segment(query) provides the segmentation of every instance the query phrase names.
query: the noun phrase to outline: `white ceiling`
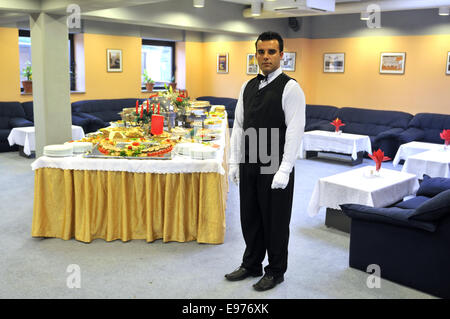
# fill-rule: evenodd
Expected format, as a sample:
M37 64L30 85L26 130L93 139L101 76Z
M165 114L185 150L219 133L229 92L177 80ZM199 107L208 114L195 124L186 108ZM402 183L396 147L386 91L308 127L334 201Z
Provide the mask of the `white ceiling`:
M269 25L278 18L333 14L342 14L359 13L366 10L368 4L378 4L382 11L411 10L418 9L437 8L441 6L450 6L450 0L336 0L335 12L306 12L299 10L295 12L283 13L272 11L263 11L260 17L251 16L249 7L252 1L264 2L264 0L205 0L205 8L193 8L193 0L0 0L0 25L22 21L28 21L28 14L43 11L56 14L66 15L67 6L74 3L79 5L83 19L93 19L102 21L189 30L209 30L253 33L251 24L259 25L256 20L269 19L261 22ZM229 27L233 23L233 28Z

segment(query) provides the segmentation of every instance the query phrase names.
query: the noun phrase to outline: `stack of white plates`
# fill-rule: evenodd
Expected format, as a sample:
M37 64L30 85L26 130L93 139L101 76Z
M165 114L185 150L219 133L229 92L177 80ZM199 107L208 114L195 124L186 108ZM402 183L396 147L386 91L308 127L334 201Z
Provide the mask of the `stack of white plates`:
M72 145L73 149L73 153L81 154L92 150L93 146L94 145L90 142L70 142L72 143L67 142L63 145Z
M65 144L46 145L44 148L43 154L46 156L53 157L59 157L72 156L73 154L73 148L72 143L68 143L67 145Z

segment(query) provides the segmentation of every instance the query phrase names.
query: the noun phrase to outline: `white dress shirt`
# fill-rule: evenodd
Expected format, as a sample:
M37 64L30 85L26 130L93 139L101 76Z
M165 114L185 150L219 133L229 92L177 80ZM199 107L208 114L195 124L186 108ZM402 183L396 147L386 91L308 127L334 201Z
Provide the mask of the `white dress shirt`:
M286 131L285 142L282 161L279 170L287 173L291 172L294 166L300 146L304 131L305 121L305 97L303 91L300 86L295 80L291 79L286 83L282 96L282 108L285 114ZM243 100L243 95L248 81L246 81L241 88L235 111L235 117L231 139L231 151L230 164L238 164L241 155L241 151L240 147L243 136L244 109ZM271 82L283 72L280 66L277 70L269 74L267 81L261 81L259 85L259 89L263 88Z

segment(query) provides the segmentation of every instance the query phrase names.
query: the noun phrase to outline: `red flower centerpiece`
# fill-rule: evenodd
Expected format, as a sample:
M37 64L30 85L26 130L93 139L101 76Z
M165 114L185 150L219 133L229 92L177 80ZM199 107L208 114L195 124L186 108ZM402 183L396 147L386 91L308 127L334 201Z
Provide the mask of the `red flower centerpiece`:
M376 166L376 170L378 173L381 167L381 163L384 161L390 160L391 158L384 156L384 152L380 149L376 150L378 151L373 152L373 154L368 154L370 158L372 158L375 162Z
M450 129L444 129L440 134L441 140L442 138L445 142L445 146L448 146L450 143Z
M340 127L346 125L338 118L335 119L335 120L330 123L334 126L335 126L335 132L339 132L340 128Z

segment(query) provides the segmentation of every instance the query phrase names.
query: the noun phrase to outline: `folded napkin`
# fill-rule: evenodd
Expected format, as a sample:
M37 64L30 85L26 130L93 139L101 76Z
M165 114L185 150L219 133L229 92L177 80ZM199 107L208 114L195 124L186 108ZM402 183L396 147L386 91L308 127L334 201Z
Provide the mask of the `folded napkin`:
M376 171L379 171L381 167L381 163L384 161L390 160L391 158L384 156L384 152L380 149L376 150L378 151L373 152L373 154L368 154L370 158L371 158L375 161L376 165Z
M330 123L335 126L335 131L338 132L340 127L340 126L344 126L346 124L342 123L342 121L338 118L335 119L335 120Z
M449 145L450 143L450 129L444 129L440 134L441 140L442 138L445 142L445 145Z

